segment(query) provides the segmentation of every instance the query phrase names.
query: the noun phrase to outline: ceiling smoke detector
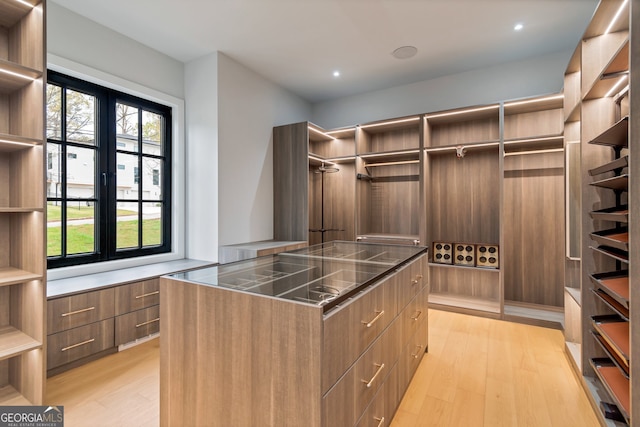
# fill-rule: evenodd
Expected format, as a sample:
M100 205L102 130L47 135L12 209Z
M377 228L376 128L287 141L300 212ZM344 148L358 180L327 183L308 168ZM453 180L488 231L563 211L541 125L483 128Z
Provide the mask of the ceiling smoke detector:
M392 56L396 58L397 59L407 59L412 57L416 55L418 49L414 46L403 46L396 49L392 52Z

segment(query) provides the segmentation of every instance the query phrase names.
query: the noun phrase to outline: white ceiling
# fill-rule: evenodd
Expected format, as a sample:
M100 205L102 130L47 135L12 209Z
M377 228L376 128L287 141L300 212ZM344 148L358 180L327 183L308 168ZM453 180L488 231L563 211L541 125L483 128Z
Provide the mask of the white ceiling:
M215 51L219 51L306 99L313 102L414 82L554 52L573 50L581 36L597 5L597 0L54 0L58 4L183 62L187 62ZM399 61L391 56L392 50L405 45L418 47L417 56ZM520 21L525 27L517 33L512 28ZM333 70L340 70L341 77L333 78Z

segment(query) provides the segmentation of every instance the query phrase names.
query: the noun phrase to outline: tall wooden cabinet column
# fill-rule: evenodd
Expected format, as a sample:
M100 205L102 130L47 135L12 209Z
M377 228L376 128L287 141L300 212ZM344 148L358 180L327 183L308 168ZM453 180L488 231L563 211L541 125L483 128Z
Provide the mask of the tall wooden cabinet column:
M274 127L273 131L274 197L274 239L285 241L306 241L312 244L335 240L355 240L355 127L328 131L309 122L299 123Z
M44 144L44 85L46 81L45 16L44 0L21 2L13 0L0 0L0 405L19 405L42 404L45 384L45 307L46 301L45 212L43 148Z
M638 86L638 68L632 63L640 52L632 42L630 23L637 28L640 24L640 1L601 0L565 74L565 85L571 94L571 102L565 110L565 132L580 141L580 218L572 218L568 212L569 238L568 253L575 255L576 242L579 242L579 261L567 260L580 267L579 280L568 271L567 293L571 302L565 313L570 327L566 335L568 353L586 388L594 406L601 409L602 422L612 426L617 422L635 424L640 416L640 356L633 346L635 336L640 343L639 329L640 297L637 293L640 279L637 269L640 264L638 218L640 211L640 190L634 182L634 176L639 173L640 155L632 142L637 136L639 107L634 108L632 95ZM579 220L580 233L573 233L573 219ZM569 185L568 201L579 199L571 191L575 187ZM578 281L580 291L579 296L575 296ZM572 176L569 170L569 184Z

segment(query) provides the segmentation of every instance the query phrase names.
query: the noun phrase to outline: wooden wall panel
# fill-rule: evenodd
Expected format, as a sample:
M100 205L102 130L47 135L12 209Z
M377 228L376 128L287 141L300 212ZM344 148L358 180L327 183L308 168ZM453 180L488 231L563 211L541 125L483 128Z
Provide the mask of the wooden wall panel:
M382 133L372 133L368 142L368 146L363 147L366 152L379 152L400 150L411 149L415 149L419 148L420 140L419 130L416 126L415 128L401 129L393 130Z
M355 240L355 208L356 194L355 163L342 163L336 165L340 172L324 174L324 221L325 229L340 229L345 231L335 231L325 233L324 241L341 240ZM309 172L309 229L321 229L322 173L315 173L318 167L312 166ZM321 243L321 232L309 232L309 245Z
M498 244L500 234L499 213L500 187L499 158L497 148L488 150L470 150L464 158L458 159L453 152L435 152L428 155L430 175L429 179L430 197L426 204L429 211L429 233L431 241L441 241Z
M562 307L564 302L564 256L565 252L564 239L564 190L563 153L558 153L512 156L505 159L504 195L505 199L503 261L501 266L504 271L505 300L551 306Z
M504 139L507 140L511 139L536 137L549 135L562 135L564 126L562 109L547 110L518 114L505 115L504 132Z
M381 233L415 235L419 234L420 203L419 168L418 164L401 165L371 168L373 180L369 182L371 195L370 222L370 228L369 233Z
M8 94L0 93L0 133L9 134L11 112L9 106L9 98Z
M285 241L307 241L308 237L308 128L307 121L295 124L277 127L273 129L274 197L274 239Z
M497 114L494 118L489 118L460 122L434 123L429 123L430 134L428 139L430 143L429 147L437 147L488 141L496 141L500 138L499 129L499 120Z

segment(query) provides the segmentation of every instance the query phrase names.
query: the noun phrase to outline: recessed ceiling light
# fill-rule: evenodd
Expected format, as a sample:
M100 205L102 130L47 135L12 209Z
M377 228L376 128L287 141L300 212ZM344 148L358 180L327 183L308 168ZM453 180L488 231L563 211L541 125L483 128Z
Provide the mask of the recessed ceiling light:
M392 56L398 59L407 59L412 57L416 55L417 51L417 48L413 46L403 46L396 49L392 52Z
M340 76L340 72L337 70L333 72L333 76L335 77L339 77Z
M519 31L523 29L523 25L522 23L518 23L514 26L514 30L517 31Z

